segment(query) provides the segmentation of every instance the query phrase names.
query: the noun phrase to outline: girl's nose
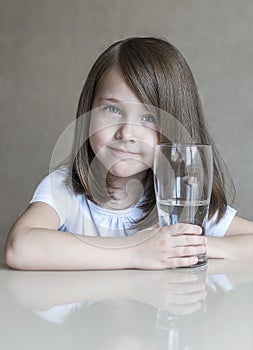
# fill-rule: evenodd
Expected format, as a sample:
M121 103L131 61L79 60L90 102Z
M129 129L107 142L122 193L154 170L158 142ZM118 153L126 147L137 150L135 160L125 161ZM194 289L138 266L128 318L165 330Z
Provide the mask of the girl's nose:
M120 124L117 131L116 130L115 138L118 140L134 142L136 141L136 125L129 123L124 123Z

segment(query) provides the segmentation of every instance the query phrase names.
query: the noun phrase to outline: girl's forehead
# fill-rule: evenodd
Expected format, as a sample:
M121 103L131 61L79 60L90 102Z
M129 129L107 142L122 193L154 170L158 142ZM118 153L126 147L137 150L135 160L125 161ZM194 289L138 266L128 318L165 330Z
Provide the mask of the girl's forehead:
M118 66L114 66L106 71L101 78L98 84L95 95L95 100L108 99L114 99L122 102L126 102L141 103L141 102L125 81L121 72Z

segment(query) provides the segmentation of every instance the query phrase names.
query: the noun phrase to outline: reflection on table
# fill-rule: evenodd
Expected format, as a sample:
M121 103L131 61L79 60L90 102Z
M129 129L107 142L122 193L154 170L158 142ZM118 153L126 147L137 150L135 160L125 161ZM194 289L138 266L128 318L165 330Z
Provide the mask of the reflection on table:
M252 297L253 293L253 267L223 260L209 260L207 269L186 269L155 271L125 270L115 271L30 272L9 270L3 267L0 272L0 350L31 349L76 349L130 350L168 349L179 350L218 349L253 349L253 340L252 336L253 316Z

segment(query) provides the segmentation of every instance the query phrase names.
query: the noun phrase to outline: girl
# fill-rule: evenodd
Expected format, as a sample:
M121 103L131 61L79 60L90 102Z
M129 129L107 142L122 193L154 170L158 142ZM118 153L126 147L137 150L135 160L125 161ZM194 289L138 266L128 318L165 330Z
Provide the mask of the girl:
M236 216L234 209L228 207L225 191L225 172L205 125L203 114L195 82L187 63L177 49L165 40L148 37L135 37L117 42L102 53L93 66L84 85L78 105L74 144L70 157L40 183L27 210L21 215L10 231L6 244L6 262L11 268L32 270L113 269L129 268L150 269L160 269L189 266L198 263L197 255L207 251L208 258L248 259L253 257L253 223ZM185 136L193 142L212 145L214 150L214 178L209 216L206 231L207 237L201 235L202 230L198 225L182 224L160 227L157 223L152 173L153 154L155 145L162 142L185 140ZM173 115L174 124L168 123ZM179 124L181 128L175 128Z

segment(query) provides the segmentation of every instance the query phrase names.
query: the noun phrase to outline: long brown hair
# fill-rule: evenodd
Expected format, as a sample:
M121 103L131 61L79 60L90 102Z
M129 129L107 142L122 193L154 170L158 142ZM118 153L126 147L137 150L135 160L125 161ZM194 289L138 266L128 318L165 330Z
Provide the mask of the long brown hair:
M68 180L75 193L84 193L90 200L95 201L89 185L89 167L94 157L88 138L89 128L89 111L91 111L98 84L104 73L110 68L116 65L118 66L126 83L132 90L140 101L145 104L154 106L171 115L185 128L192 141L196 143L212 145L214 158L213 165L214 169L212 193L209 214L210 219L218 210L218 221L222 217L226 209L228 202L225 189L229 187L230 194L234 191L234 187L224 164L219 155L206 127L201 104L196 84L192 73L186 61L178 49L164 39L151 37L134 37L116 42L104 51L98 58L91 69L82 90L77 109L76 121L75 138L72 153L70 159L70 166ZM146 218L155 206L155 200L151 168L147 174L144 186L145 201L141 204ZM161 118L160 123L166 123L160 126L161 130L167 130L166 118ZM160 134L160 143L167 142L166 132Z

